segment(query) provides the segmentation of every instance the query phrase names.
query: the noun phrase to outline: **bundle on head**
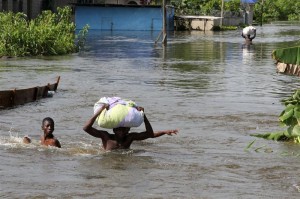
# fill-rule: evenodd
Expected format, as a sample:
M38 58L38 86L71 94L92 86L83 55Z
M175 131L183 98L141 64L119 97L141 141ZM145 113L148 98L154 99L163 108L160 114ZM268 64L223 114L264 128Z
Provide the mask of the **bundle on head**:
M103 128L107 128L109 129L121 127L137 127L141 125L144 121L144 113L143 111L139 111L135 108L137 107L136 103L131 100L126 100L119 97L102 97L99 101L95 103L94 108L94 113L95 113L105 104L109 104L109 108L108 110L104 109L101 113L96 120L99 126Z

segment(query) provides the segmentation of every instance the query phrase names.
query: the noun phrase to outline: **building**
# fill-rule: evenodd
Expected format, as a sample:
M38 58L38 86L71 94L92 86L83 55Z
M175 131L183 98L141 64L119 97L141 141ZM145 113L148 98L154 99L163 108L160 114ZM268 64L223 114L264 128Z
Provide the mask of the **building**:
M244 11L244 23L248 25L252 25L253 21L254 6L256 2L257 3L258 0L241 0L242 7Z
M153 6L125 5L109 5L97 4L89 5L75 4L75 23L77 29L82 29L87 23L92 30L121 31L159 31L163 29L163 10L161 6ZM170 6L167 6L166 11L166 30L174 31L174 7Z
M149 4L150 0L0 0L0 11L4 11L23 12L27 15L29 19L35 18L37 16L44 10L49 10L56 11L57 6L58 7L63 7L67 5L73 6L71 5L76 4L108 4L129 5L144 5Z
M20 12L24 12L28 17L30 19L34 18L42 12L42 10L47 10L49 9L53 10L54 6L56 5L61 6L68 5L71 0L62 0L58 1L48 0L0 0L0 11L5 11Z

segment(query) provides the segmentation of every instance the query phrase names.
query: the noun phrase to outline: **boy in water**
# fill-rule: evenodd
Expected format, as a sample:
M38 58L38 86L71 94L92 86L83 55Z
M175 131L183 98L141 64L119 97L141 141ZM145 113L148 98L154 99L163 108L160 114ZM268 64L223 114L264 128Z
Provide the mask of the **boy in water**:
M154 138L159 137L166 134L168 135L177 134L178 130L171 130L159 131L153 132L153 131L152 127L145 114L144 115L144 120L146 131L139 133L129 133L130 128L126 127L122 127L116 128L113 129L114 134L111 134L106 131L102 130L98 130L92 127L96 119L101 113L104 109L108 109L110 105L106 104L95 113L93 117L88 120L83 128L84 131L93 136L102 139L103 147L105 150L124 149L129 149L133 141L138 140L144 140L150 138ZM138 111L145 110L141 107L137 107Z
M54 128L54 120L51 118L49 117L47 117L43 119L42 124L42 129L44 133L45 134L41 136L41 144L47 146L54 146L60 148L61 148L61 145L59 141L55 138L53 134Z

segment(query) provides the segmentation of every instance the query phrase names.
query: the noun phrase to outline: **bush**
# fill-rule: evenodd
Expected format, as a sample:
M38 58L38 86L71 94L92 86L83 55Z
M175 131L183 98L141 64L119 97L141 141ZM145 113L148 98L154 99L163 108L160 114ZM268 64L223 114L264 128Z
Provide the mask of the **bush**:
M43 11L37 18L27 22L25 13L20 13L4 12L0 13L0 56L25 56L48 55L62 55L77 52L79 49L75 42L76 38L75 31L75 25L71 19L71 7L66 7L62 8L58 8L58 12L54 13L50 11ZM86 32L88 27L85 27Z
M275 0L274 0L265 0L263 3L261 2L255 4L254 13L254 17L256 21L262 21L267 22L279 20L280 21L287 21L285 20L294 21L299 21L300 19L300 2L298 1Z
M281 141L293 141L296 143L300 143L300 90L296 90L291 96L286 99L282 100L283 105L284 104L285 108L281 113L279 116L279 121L281 126L287 127L287 129L283 131L267 133L263 134L252 134L252 136L254 136L270 140Z

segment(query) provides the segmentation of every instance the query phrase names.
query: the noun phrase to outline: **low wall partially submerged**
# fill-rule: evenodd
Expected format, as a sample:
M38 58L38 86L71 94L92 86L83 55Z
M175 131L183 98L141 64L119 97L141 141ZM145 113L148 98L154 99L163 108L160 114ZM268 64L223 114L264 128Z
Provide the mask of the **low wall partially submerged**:
M276 64L277 70L277 72L286 74L291 75L300 76L300 65L292 64L287 64L279 62Z
M222 17L208 16L194 16L190 15L192 16L176 16L175 19L175 26L177 30L179 29L198 30L202 31L211 30L216 26L220 26ZM224 17L222 23L223 26L237 26L244 22L242 17Z
M275 61L276 59L277 72L286 74L300 76L300 46L296 46L296 47L285 48L277 49L272 52L272 57Z

